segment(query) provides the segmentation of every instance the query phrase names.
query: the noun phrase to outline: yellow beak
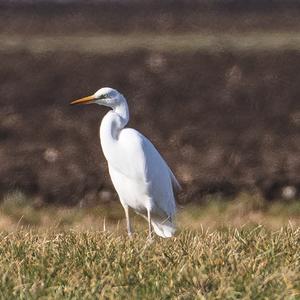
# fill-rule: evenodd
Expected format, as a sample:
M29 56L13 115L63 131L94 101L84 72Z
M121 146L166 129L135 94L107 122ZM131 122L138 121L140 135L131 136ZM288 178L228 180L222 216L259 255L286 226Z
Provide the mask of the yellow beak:
M89 96L73 101L70 103L71 105L80 104L87 104L91 103L96 99L94 95L90 95L92 96Z

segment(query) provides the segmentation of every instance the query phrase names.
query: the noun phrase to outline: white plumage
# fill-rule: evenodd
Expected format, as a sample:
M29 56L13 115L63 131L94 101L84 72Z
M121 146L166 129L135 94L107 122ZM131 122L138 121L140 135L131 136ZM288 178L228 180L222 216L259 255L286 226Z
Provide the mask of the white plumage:
M175 231L174 218L176 210L174 191L182 189L179 184L174 175L167 164L153 145L148 139L136 130L129 128L125 128L129 120L129 113L126 100L123 95L111 88L102 88L93 95L72 102L71 104L94 103L112 108L104 117L101 123L100 130L100 139L103 152L108 163L109 171L113 184L118 194L121 203L124 208L126 217L128 234L132 234L129 212L130 208L147 219L149 227L149 235L151 238L151 225L157 235L165 238L173 236Z

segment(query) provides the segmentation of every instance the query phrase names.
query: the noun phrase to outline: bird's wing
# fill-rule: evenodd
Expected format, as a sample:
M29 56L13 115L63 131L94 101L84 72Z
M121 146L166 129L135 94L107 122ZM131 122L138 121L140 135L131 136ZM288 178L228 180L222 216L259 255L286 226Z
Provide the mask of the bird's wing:
M172 184L174 191L178 193L182 191L182 187L175 176L171 169L169 168L170 177L171 177Z
M170 177L174 193L175 192L179 192L183 189L172 171L164 159L158 151L154 146L146 137L142 136L143 138L143 146L146 151L145 150L146 157L147 155L146 160L148 159L148 163L152 165L152 167L156 163L160 162L161 168L164 168Z
M165 161L161 156L152 143L144 136L134 129L127 128L122 130L121 138L122 140L121 144L124 148L124 155L131 160L126 163L128 167L126 170L128 176L137 180L142 180L148 187L149 196L152 198L158 208L168 216L175 214L175 203L173 190L180 189L180 185Z

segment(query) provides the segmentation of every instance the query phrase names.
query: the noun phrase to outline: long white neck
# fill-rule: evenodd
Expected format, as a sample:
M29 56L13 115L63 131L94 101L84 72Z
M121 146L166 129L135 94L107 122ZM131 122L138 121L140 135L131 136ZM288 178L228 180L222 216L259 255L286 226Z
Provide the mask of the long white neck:
M112 108L114 113L115 112L118 116L119 114L121 124L120 125L120 130L126 126L129 120L129 111L127 103L125 99L123 101L115 107Z
M107 113L102 120L100 127L100 140L104 155L108 161L111 161L112 157L114 157L113 153L116 149L116 145L118 142L119 135L121 131L127 124L129 120L129 112L127 103L125 99L121 103L114 107L112 107L112 110Z

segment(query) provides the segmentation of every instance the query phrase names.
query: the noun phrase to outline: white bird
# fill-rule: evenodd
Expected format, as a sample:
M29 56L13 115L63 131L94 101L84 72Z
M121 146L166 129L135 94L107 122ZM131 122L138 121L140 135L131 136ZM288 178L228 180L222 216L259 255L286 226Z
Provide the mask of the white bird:
M128 235L132 235L132 230L129 213L129 207L137 213L143 216L148 220L149 238L151 238L152 232L152 226L157 235L165 238L173 236L175 232L174 218L176 210L174 192L181 190L180 185L168 165L154 146L146 137L134 129L129 128L125 128L129 120L129 112L127 102L123 95L114 89L106 87L100 89L93 95L71 102L71 104L87 104L94 103L112 108L104 117L101 123L100 130L100 139L103 152L108 164L110 176L125 212Z

